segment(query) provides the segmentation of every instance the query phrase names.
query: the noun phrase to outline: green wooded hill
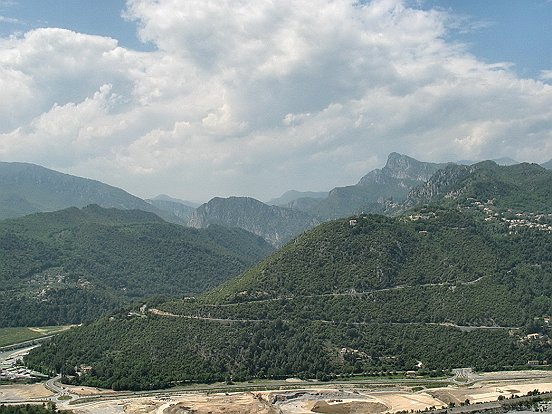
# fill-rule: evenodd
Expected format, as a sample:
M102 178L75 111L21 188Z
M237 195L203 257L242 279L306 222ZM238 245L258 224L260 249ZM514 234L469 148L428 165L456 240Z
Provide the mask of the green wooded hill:
M240 229L228 229L214 225L204 230L191 229L165 222L154 214L138 210L103 209L95 204L82 209L72 208L50 213L39 213L15 219L0 221L0 326L32 326L74 323L90 320L130 302L154 295L180 296L197 294L215 286L227 279L238 274L271 252L273 248L260 238Z
M126 311L57 336L52 342L33 351L26 360L29 366L70 375L81 365L92 366L91 372L66 380L96 386L137 389L164 387L179 383L260 378L283 378L293 376L324 379L345 375L362 374L374 375L396 370L416 370L429 373L462 366L490 369L525 365L528 360L552 360L552 352L544 317L552 314L552 233L527 226L512 232L508 223L489 223L473 212L441 207L423 207L403 217L392 218L376 215L359 216L325 223L301 235L242 275L195 299L170 301L130 314ZM527 339L526 334L540 332L542 337Z

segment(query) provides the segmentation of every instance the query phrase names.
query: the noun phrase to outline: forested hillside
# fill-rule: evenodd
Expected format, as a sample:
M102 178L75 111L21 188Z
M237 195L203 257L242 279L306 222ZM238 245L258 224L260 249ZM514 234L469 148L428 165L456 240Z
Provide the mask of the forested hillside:
M29 326L74 323L90 320L132 301L155 295L182 296L202 292L241 272L268 254L272 249L264 240L240 229L228 229L216 226L203 230L191 229L165 222L153 214L137 210L104 209L97 206L89 206L81 210L73 208L51 213L40 213L16 219L0 221L0 326Z
M552 349L546 337L530 341L524 340L526 333L549 333L542 318L552 313L552 237L550 232L528 228L511 234L507 225L491 225L475 214L442 208L422 208L405 217L393 218L370 215L326 223L302 235L241 276L194 300L171 301L156 305L130 316L125 312L64 334L30 355L27 361L34 367L58 371L83 364L93 366L93 371L73 380L84 384L133 389L159 387L181 382L292 376L326 378L347 374L419 369L426 372L445 370L459 366L473 366L479 369L500 369L506 366L523 366L527 361L552 358Z

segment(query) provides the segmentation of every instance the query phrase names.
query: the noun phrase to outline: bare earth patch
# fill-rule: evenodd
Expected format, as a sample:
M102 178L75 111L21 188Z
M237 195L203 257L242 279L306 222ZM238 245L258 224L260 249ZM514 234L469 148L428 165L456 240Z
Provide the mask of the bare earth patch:
M257 398L252 393L240 393L229 395L219 394L208 396L201 396L197 397L192 400L189 399L185 402L179 402L164 409L163 414L222 414L276 414L277 412L274 408L261 399Z
M314 404L311 410L313 413L346 414L380 413L387 410L387 406L380 403L370 402L350 401L352 402L333 402L319 401Z
M439 408L445 406L443 402L426 393L411 393L403 391L389 391L367 392L363 390L349 390L345 391L333 390L309 390L306 394L277 403L283 414L309 414L313 413L336 414L349 414L364 413L368 414L391 413L400 411L421 410L431 407Z
M48 390L41 384L15 384L13 385L4 385L0 386L0 401L11 401L9 402L26 401L32 399L45 398L49 397L54 394Z
M371 390L352 384L345 386L341 385L306 387L301 389L230 393L188 393L167 391L161 395L146 395L133 397L121 394L120 398L102 397L103 393L113 394L112 390L104 390L88 387L71 387L71 392L79 396L99 398L97 400L79 403L76 395L72 400L77 400L75 404L59 403L65 408L69 408L77 414L276 414L372 414L395 413L400 411L421 410L432 407L441 408L452 402L458 405L469 399L469 403L496 401L500 395L507 398L513 395L524 395L531 391L552 392L552 374L545 378L539 373L531 372L526 380L515 376L521 373L490 375L470 386L451 385L414 392L405 385L386 390L375 388ZM32 385L9 385L0 387L0 401L16 402L36 398L45 398L53 395L40 384Z
M432 396L446 403L453 402L457 404L464 402L468 399L470 403L496 401L500 395L505 398L509 398L513 395L526 395L529 391L538 390L541 392L552 392L552 383L549 378L541 380L515 381L484 381L465 388L461 387L453 387L439 388L428 391Z
M72 393L82 397L89 396L99 395L104 394L113 394L113 390L107 389L102 389L93 387L79 386L67 386L67 389Z
M139 398L105 402L89 403L67 407L79 414L118 414L122 413L131 414L242 414L277 414L277 410L259 398L250 393L227 394L192 394L180 396L153 398Z
M432 407L440 408L446 405L439 399L425 392L414 393L402 392L385 392L385 393L374 394L377 399L388 407L388 412L394 413L399 411L422 410Z

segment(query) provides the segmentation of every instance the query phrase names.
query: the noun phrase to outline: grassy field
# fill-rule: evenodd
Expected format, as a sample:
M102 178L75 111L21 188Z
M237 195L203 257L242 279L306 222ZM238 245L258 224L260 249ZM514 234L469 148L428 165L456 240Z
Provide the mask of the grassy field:
M31 327L29 327L0 328L0 347L38 338L60 332L69 329L72 325L66 325L62 326Z

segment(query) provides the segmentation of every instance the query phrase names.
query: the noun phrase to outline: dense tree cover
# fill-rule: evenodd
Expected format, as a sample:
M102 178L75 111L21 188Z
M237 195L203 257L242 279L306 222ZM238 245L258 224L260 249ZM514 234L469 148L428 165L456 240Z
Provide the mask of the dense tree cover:
M69 414L73 411L63 410L58 410L53 402L52 403L38 405L34 404L16 405L0 405L0 414L53 414L57 413L64 414Z
M490 162L480 164L463 184L466 192L465 196L480 199L495 199L497 207L508 208L520 211L552 211L552 206L550 202L552 198L552 173L537 164L522 163L506 167L502 167Z
M322 224L313 230L302 235L239 278L229 281L209 297L218 301L235 302L261 298L269 298L331 293L363 292L400 286L416 286L429 284L470 282L497 271L497 246L491 235L482 230L482 225L476 220L456 211L439 209L428 215L426 219L393 218L371 215L355 218L356 222L353 226L349 220L339 220Z
M552 314L552 235L542 231L526 231L521 234L497 233L494 227L482 224L476 216L437 208L425 208L412 214L417 219L370 216L358 219L353 227L345 220L325 224L297 239L295 243L279 251L239 278L231 280L218 289L193 302L168 302L160 306L162 310L178 314L233 319L287 319L291 315L309 320L326 320L365 323L451 323L461 325L522 326L541 316Z
M326 223L300 236L241 276L212 291L193 299L155 303L148 306L168 313L163 316L153 309L132 317L127 311L61 335L30 354L26 361L34 368L71 375L81 364L93 366L92 372L66 380L96 386L137 389L164 387L177 383L295 376L325 379L342 375L416 369L420 360L426 370L446 370L460 366L473 366L481 371L523 365L529 360L552 360L552 349L547 338L548 328L534 319L552 314L552 234L540 231L512 234L489 225L473 214L442 208L423 208L406 217L392 218L370 215ZM541 339L526 341L523 336L536 330L546 335ZM472 325L473 329L460 329L445 324Z
M205 382L259 378L283 378L291 376L326 379L340 375L359 374L377 375L383 372L416 369L420 360L428 371L464 366L473 366L480 370L494 370L509 366L523 365L530 359L552 358L552 349L547 342L522 344L513 340L506 330L479 330L464 332L454 328L434 325L354 324L317 322L300 320L229 323L154 316L144 318L136 317L131 319L118 317L101 321L59 336L50 344L39 348L26 358L26 363L35 368L70 375L82 364L92 365L92 372L65 379L70 382L119 389L146 389L164 387L185 382Z
M520 302L523 298L521 293L514 294L504 286L491 285L486 281L482 281L477 285L417 286L386 290L363 294L355 294L302 296L268 300L252 301L228 304L206 304L199 301L170 301L158 306L160 310L180 315L227 319L245 319L262 320L287 319L291 316L307 320L323 320L353 323L428 323L455 324L465 326L521 326L532 320L534 315L547 315L552 308L552 302L546 297L537 302L529 300L527 304L520 306Z
M191 229L164 222L153 214L140 211L127 211L90 206L81 210L73 208L52 213L42 213L0 222L0 326L49 325L80 322L92 319L123 304L154 295L177 296L195 294L215 286L230 277L238 274L270 252L272 248L260 238L240 229L227 229L216 225L204 230Z

